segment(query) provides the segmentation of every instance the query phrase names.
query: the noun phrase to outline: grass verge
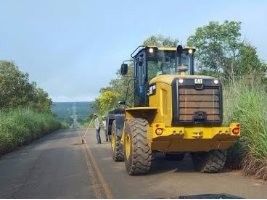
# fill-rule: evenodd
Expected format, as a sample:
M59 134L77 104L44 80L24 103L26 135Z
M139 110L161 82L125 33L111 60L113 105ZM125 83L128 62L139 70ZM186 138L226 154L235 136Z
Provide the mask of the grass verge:
M44 134L49 133L60 128L61 128L61 124L57 121L51 113L44 113L36 112L30 109L15 109L7 111L0 111L0 155L11 151L17 147L28 143Z
M241 167L246 175L254 175L267 181L267 105L267 94L262 83L248 81L246 78L235 82L225 87L224 96L224 118L225 123L236 122L240 122L241 126L241 138L229 151L228 160L227 165L233 168Z

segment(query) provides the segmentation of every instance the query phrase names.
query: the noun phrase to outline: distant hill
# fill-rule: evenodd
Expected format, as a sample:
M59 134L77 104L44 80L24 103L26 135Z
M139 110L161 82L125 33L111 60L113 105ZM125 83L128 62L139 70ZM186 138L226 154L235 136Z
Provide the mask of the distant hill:
M73 123L73 119L74 115L75 117L79 123L83 123L93 112L92 107L93 102L53 102L52 107L52 111L57 117L59 119L68 123L68 124L72 124Z

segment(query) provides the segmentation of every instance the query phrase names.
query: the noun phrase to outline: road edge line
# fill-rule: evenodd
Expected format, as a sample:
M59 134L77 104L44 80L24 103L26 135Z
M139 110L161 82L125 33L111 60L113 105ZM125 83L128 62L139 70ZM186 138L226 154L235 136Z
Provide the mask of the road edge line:
M106 198L111 199L113 198L113 195L109 186L109 185L103 176L93 155L93 154L89 147L87 142L86 141L84 136L83 138L79 132L80 137L83 142L87 156L86 157L90 163L92 167L95 172L96 178L97 180L101 185L105 194ZM98 190L97 187L96 190Z

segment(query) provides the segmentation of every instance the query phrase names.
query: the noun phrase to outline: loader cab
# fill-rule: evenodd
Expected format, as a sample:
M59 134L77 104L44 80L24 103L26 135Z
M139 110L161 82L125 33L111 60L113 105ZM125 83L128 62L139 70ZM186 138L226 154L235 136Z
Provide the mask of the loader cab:
M166 47L144 46L140 46L130 55L133 59L134 67L134 106L148 106L148 91L149 81L153 78L160 75L173 74L194 74L194 48L183 48L180 44L177 48L173 47L168 48ZM121 69L121 75L126 74L128 66L126 64L122 64Z

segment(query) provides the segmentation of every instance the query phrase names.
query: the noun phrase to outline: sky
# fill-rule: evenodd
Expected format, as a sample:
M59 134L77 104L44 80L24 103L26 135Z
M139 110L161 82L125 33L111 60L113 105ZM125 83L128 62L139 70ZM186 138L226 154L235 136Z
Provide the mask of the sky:
M207 24L211 21L233 20L242 22L242 38L255 46L261 59L267 62L267 0L223 0L219 1L209 0L166 0L162 1L148 0L115 0L111 1L97 0L25 0L21 1L15 0L0 0L0 60L10 60L15 62L22 71L29 73L31 81L35 81L39 86L48 92L53 101L92 101L99 93L99 89L108 85L111 79L115 78L122 61L128 59L133 50L151 35L160 34L179 39L181 44L186 44L187 37L194 34L196 28Z

